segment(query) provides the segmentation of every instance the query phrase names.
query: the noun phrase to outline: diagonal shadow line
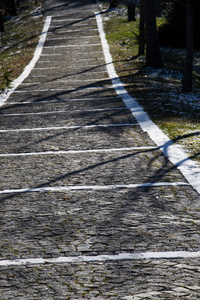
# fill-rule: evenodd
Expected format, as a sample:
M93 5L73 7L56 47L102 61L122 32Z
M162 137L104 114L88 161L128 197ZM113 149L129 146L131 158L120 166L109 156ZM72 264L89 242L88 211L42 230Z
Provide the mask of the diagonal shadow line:
M14 193L11 195L3 197L0 201L1 202L14 197L20 194L28 193L31 192L31 189L39 188L43 188L48 186L51 184L76 174L97 168L97 167L102 166L109 163L116 162L120 160L135 156L136 155L143 153L151 152L160 149L160 147L156 147L153 149L140 151L119 157L109 160L96 164L71 172L55 178L47 182L41 184L33 188L31 188L25 192L19 193ZM177 169L177 165L173 165L166 169L167 164L168 164L172 164L168 161L168 163L165 163L163 167L158 170L155 171L154 175L150 177L150 182L148 179L144 181L144 183L149 182L153 183L164 177L165 174L176 169ZM180 165L187 160L196 158L196 157L200 155L200 152L199 152L195 154L182 161L179 162L179 166ZM152 187L147 187L143 188L147 191ZM157 158L162 155L162 154L158 155L157 154ZM160 173L158 176L158 172Z
M32 36L31 37L18 42L11 46L7 48L6 47L6 51L14 48L15 47L16 47L25 42L27 42L37 37L39 37L45 34L50 32L53 33L51 32L56 32L56 30L66 28L69 26L76 25L74 24L82 22L84 21L95 17L96 15L97 14L94 14L90 16L82 19L80 20L75 21L65 25L58 27L55 28L44 32L42 32L38 34L36 34ZM102 14L106 13L106 11L104 12L98 12L97 15L100 14Z
M156 178L155 179L156 181L162 178L168 173L176 169L184 163L190 160L196 159L199 155L200 157L200 152L194 153L196 154L191 155L184 159L180 161L176 164L175 165L173 164L167 168L167 167L169 164L171 165L170 161L168 159L168 149L172 144L177 142L180 140L191 137L200 135L200 132L193 132L195 133L184 134L186 135L179 136L160 146L159 145L158 149L162 149L163 148L164 165L158 170L157 170L151 178L152 179ZM148 164L149 167L160 155L158 155L153 158L152 158ZM150 187L145 187L146 191L150 189Z
M172 139L172 142L176 143L177 142L182 139L189 138L191 137L200 135L200 131L196 131L198 132L194 132L192 133L186 134L179 136L175 137L177 138Z
M94 82L89 83L85 85L81 85L75 88L70 89L72 90L77 89L82 89L90 87L102 87L106 84L108 84L112 85L112 80L110 79L103 79L99 80L95 80ZM31 84L31 83L28 85L19 87L18 90L19 91L29 88L35 87L41 85L39 84L43 85L43 84L52 82L56 80L65 78L67 77L63 76L62 77L50 80L48 80L44 82L37 84ZM73 80L72 78L72 83L70 84L73 84ZM84 80L85 79L81 80L84 81ZM105 88L107 88L106 85ZM68 92L68 90L65 91ZM62 84L64 85L63 82Z
M81 1L79 0L78 3L79 4L75 4L73 0L69 1L68 2L63 4L63 3L52 7L50 8L45 9L43 4L43 13L45 14L55 10L58 9L66 7L67 7L67 9L70 4L74 4L74 7L73 8L77 7L80 8L80 5L84 6L86 4L85 1Z
M73 128L73 129L63 130L63 131L59 133L53 134L45 138L40 138L42 139L37 140L37 143L39 143L52 139L54 137L62 136L63 134L68 133L69 133L69 130L72 132L78 131L81 128ZM94 125L99 122L103 120L107 120L108 118L108 116L106 115L99 118L98 116L98 119L91 122L91 121L85 124L84 126L93 125ZM113 111L109 116L110 118L118 116L120 116L119 112L117 111ZM29 146L35 144L28 141L26 141L26 146ZM16 151L20 152L24 149L22 147L18 147L17 149L16 147ZM123 109L127 110L126 107L122 107L122 111ZM85 112L83 113L86 115L89 113Z
M68 74L58 77L56 77L50 80L45 80L47 81L42 82L42 84L45 83L47 83L55 81L60 79L67 78L71 76L81 75L91 71L93 71L99 68L108 66L108 65L112 63L105 63L107 64L103 64L95 66L85 70L73 73ZM107 79L107 81L111 81L113 79L109 78L111 79ZM113 63L119 62L121 61L116 61ZM105 71L106 72L107 72L106 68ZM33 84L32 86L34 86Z
M164 157L165 157L167 161L168 159L168 148L172 145L183 139L186 139L191 137L198 136L200 135L200 132L199 131L191 133L178 136L175 138L170 140L164 144L158 147L159 149L163 149ZM194 158L198 156L198 152L197 154L195 154L187 158L185 161L189 159L190 159ZM156 158L156 157L152 159L152 162L157 159ZM183 162L183 161L181 162L180 160L180 164L184 163Z
M39 188L43 188L48 186L59 181L64 179L70 176L76 175L86 171L95 169L96 168L107 164L110 163L116 162L120 160L127 159L127 158L135 156L139 154L151 152L156 150L159 149L155 147L154 149L151 149L139 151L129 154L125 155L115 158L111 159L98 163L94 164L84 168L70 172L55 178L48 181L44 183L38 185L33 188L30 188L29 191L24 192L21 194L31 192L31 189ZM7 196L1 199L1 201L8 199L20 194L21 193L14 193L14 194Z

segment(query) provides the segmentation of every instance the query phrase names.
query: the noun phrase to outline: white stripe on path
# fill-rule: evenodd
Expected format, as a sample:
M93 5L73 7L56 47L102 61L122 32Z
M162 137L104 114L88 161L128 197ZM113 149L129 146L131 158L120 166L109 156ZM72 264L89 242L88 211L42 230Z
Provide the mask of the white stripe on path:
M100 255L88 256L84 255L76 256L68 256L53 258L29 258L25 259L7 260L0 260L0 266L15 266L32 265L55 264L84 263L91 263L121 261L125 261L129 260L133 261L138 260L161 259L193 259L200 258L200 251L193 252L187 251L174 251L169 252L154 252L132 253L122 253L115 255Z
M52 151L34 152L15 153L10 153L0 154L0 157L11 157L28 156L32 156L51 155L61 155L85 153L89 153L108 152L116 152L135 151L153 151L159 149L156 147L152 147L148 146L146 147L133 147L115 148L107 148L97 149L79 150L68 150Z
M180 147L176 145L162 132L158 126L154 124L147 114L134 98L129 95L120 79L115 71L105 34L104 32L102 18L100 13L96 13L96 19L99 32L105 57L107 68L109 75L112 80L113 86L117 93L121 97L127 108L129 108L131 112L138 122L144 132L147 132L151 139L155 142L157 146L161 147L164 154L169 160L173 164L178 167L178 168L186 179L195 190L200 194L200 168L194 161L190 160L184 151Z
M80 80L76 79L70 79L66 80L54 79L54 82L57 83L67 83L69 84L70 82L75 83L79 83L90 82L95 84L97 83L101 83L101 82L106 80L110 80L109 76L108 78L105 77L103 78L84 79ZM42 83L40 82L24 82L20 85L22 86L24 86L22 85L27 86L27 85L31 87L34 87L32 86L43 84L47 82L48 84L48 80ZM45 61L42 61L42 63L45 63Z
M89 31L98 31L98 29L93 29L87 28L89 29L78 30L80 29L76 30L72 30L60 31L57 33L61 34L64 33L62 34L71 33L78 32L82 33L86 32L87 33ZM59 29L56 29L57 32ZM54 31L52 30L48 32Z
M102 125L104 124L94 125L79 125L71 126L51 127L47 127L29 128L9 129L2 129L1 128L0 133L14 132L39 131L50 131L54 130L71 129L84 129L101 128L117 127L132 126L138 126L138 123L125 123L123 124L108 124Z
M41 100L31 101L15 102L9 102L8 105L15 105L34 104L51 103L53 103L58 102L58 103L74 101L83 101L104 100L109 100L111 99L118 100L120 99L121 101L121 98L117 96L113 96L115 97L107 96L109 97L98 97L92 98L94 97L88 98L77 98L65 99L59 100L55 99L47 100Z
M96 44L77 44L67 45L69 44L65 45L61 45L49 46L44 46L44 49L49 48L64 48L75 47L79 47L94 46L98 46L102 45L99 43L94 43Z
M75 26L80 27L81 25L81 27L85 26L89 26L93 25L94 27L94 24L81 23L80 25L80 23L70 24L66 24L62 25L64 24L59 25L55 25L52 23L56 23L54 22L56 21L52 22L50 27L50 31L54 28L62 28L66 26L70 26L71 27Z
M102 89L112 89L112 87L110 86L95 86L97 87L93 86L91 86L86 87L74 87L63 89L56 88L42 89L26 90L16 90L15 93L27 93L31 94L29 93L40 92L45 92L58 91L65 92L70 91L72 92L82 90L92 90L97 89L95 90Z
M189 184L185 182L157 182L153 183L148 183L128 184L124 184L118 185L120 184L108 185L91 185L69 186L62 186L46 187L32 188L16 189L12 189L0 190L0 195L3 194L16 194L20 193L45 192L61 192L85 190L86 191L98 191L124 189L133 189L144 188L165 187L172 187L185 186L189 186Z
M52 67L41 67L43 68L39 67L35 67L34 70L40 69L43 70L48 70L46 69L50 70L53 69L57 69L61 67L54 67L50 66Z
M65 113L82 112L95 112L106 111L123 110L127 110L127 108L125 107L117 107L119 108L114 107L112 108L108 108L96 109L92 109L68 110L53 111L35 112L28 112L18 113L0 114L0 118L3 117L14 116L18 116L35 115L46 115L50 114Z
M66 40L73 39L77 38L77 37L72 36L70 37L51 37L53 38L47 37L47 41L54 40L63 40L68 39ZM88 37L88 36L82 36L78 38L79 40L80 42L80 39L84 38L85 39L86 37L88 41ZM95 36L90 35L92 36L89 36L90 38L94 38L98 39L98 36L94 35Z
M41 54L47 34L51 21L51 16L47 17L37 46L32 59L28 65L25 68L22 74L15 80L11 83L11 88L8 89L0 95L0 106L2 106L7 100L10 96L23 81L26 77L27 78L31 71L33 69Z

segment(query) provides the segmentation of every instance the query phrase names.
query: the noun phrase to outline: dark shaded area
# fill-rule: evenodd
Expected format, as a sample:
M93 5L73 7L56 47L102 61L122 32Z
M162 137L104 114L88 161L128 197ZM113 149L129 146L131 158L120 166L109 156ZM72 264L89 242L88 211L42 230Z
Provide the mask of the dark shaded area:
M168 46L176 48L177 47L186 47L186 1L178 0L174 1L167 5L166 12L166 17L167 23L160 27L158 31L160 44L162 46ZM194 49L200 49L200 0L195 0L194 3Z

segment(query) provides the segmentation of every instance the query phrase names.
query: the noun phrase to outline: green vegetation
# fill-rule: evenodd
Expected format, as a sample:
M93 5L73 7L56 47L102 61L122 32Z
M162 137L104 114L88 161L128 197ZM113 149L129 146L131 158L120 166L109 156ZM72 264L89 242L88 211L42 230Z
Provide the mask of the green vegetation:
M154 70L155 69L145 67L145 56L137 57L138 49L139 21L127 22L127 16L122 14L119 9L111 12L104 15L104 27L110 48L116 70L121 79L124 83L128 91L143 107L148 113L155 123L175 142L183 146L190 156L190 155L200 163L200 155L199 151L200 141L200 124L199 120L200 112L200 51L195 51L194 68L193 76L194 80L193 93L185 94L181 93L182 82L185 60L185 49L165 47L161 48L162 55L164 63L164 69ZM162 26L165 22L165 18L159 18L157 22L158 27Z
M31 59L39 38L43 25L43 19L40 14L37 13L37 9L34 1L28 0L21 2L20 8L18 16L14 17L7 17L7 21L4 23L5 31L4 33L0 33L0 91L4 90L9 85L11 81L18 77L22 72L25 67ZM41 5L41 1L38 1L38 6Z

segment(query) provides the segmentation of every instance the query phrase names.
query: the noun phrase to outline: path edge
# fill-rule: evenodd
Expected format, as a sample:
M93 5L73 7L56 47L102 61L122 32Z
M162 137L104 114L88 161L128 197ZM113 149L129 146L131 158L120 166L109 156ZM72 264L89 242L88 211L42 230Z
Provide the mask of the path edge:
M104 12L96 12L95 15L98 29L101 41L105 59L108 73L111 80L112 80L112 84L116 92L121 98L125 105L129 109L136 120L144 132L146 132L154 143L160 148L164 155L168 158L171 163L177 167L188 182L200 195L200 168L195 162L191 160L181 147L176 145L171 141L167 135L163 133L161 129L152 121L147 113L143 109L136 100L136 99L129 95L123 84L117 74L114 67L112 58L109 47L104 30L103 25L103 20L101 14Z
M1 95L0 93L0 107L5 103L10 96L15 90L28 76L34 67L36 63L39 59L43 49L44 43L46 39L47 34L51 21L51 16L47 16L41 33L40 36L40 38L37 45L33 55L33 57L29 63L19 77L12 81L12 82L9 89L8 87Z

